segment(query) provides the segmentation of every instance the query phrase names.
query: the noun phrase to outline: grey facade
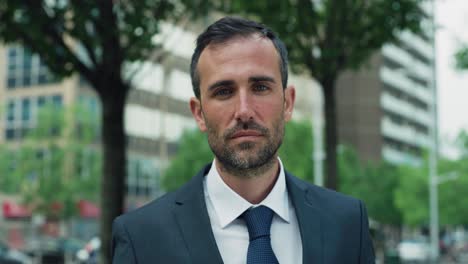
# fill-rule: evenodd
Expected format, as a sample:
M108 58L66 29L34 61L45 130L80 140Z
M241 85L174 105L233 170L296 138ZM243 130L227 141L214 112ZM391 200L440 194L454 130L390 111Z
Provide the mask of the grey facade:
M430 24L431 14L427 5L423 6L427 16L423 24L423 32L417 35L406 30L399 35L397 43L384 45L382 49L374 54L367 64L357 72L349 71L341 75L337 83L337 97L338 133L340 142L354 147L362 160L369 161L385 160L395 164L408 164L417 165L421 163L424 150L431 147L431 137L430 132L435 123L435 119L431 111L436 101L433 82L433 66L434 61L433 46L434 38Z

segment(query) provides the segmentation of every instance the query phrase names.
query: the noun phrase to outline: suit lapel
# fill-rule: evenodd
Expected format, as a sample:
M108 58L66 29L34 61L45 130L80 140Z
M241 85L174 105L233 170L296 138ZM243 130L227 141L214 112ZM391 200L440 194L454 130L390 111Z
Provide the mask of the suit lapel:
M186 244L192 261L192 263L223 263L222 258L218 250L217 245L212 230L205 202L203 187L203 180L204 176L208 171L211 166L207 166L197 175L183 188L178 192L179 194L176 199L176 203L174 208L174 212L176 220Z
M303 183L296 179L288 173L286 173L286 179L289 196L293 203L300 228L303 250L303 263L323 263L323 255L324 235L321 226L322 216L316 202L314 205L310 189Z

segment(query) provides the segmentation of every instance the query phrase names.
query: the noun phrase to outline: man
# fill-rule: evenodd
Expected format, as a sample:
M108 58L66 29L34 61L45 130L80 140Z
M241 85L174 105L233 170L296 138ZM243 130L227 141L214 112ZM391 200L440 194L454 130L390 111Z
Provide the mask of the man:
M188 183L176 192L167 194L161 198L139 209L119 217L114 221L112 253L114 263L325 263L374 263L373 247L369 235L367 213L361 201L303 182L285 171L277 153L284 135L284 124L291 119L295 98L295 87L287 85L287 53L284 45L274 33L263 25L239 18L226 17L209 26L198 38L191 65L191 75L195 98L190 99L190 108L200 130L207 133L208 142L215 156L214 162L203 169Z

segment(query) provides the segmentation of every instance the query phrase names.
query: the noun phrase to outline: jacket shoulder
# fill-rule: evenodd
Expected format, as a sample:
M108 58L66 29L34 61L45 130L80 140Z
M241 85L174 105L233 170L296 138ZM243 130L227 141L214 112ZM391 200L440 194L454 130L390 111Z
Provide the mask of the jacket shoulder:
M209 171L211 164L207 164L199 173L181 187L175 191L167 193L160 197L139 208L124 214L116 218L116 221L134 224L149 224L154 225L159 223L166 224L168 221L173 222L173 218L172 211L177 202L185 199L189 199L195 196L203 195L203 187L202 187L204 175Z
M356 210L361 211L362 201L354 197L329 189L315 185L298 178L293 175L288 173L288 180L290 185L293 185L304 191L306 196L307 201L312 205L320 208L325 211L343 213Z
M167 216L170 212L173 206L175 201L176 193L172 191L171 193L167 193L160 197L155 199L152 201L141 207L125 213L116 218L116 220L122 221L126 223L137 223L145 220L149 220L154 221L153 217L156 216L159 218L162 216Z

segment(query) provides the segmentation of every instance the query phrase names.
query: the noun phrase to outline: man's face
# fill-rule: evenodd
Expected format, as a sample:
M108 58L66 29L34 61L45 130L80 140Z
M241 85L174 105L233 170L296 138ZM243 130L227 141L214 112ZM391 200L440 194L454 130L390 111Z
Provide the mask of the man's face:
M207 132L209 144L217 159L227 168L240 170L257 168L276 158L276 154L284 135L284 122L290 120L295 98L294 87L288 87L284 92L282 87L279 60L279 56L272 42L269 39L254 35L249 37L239 37L219 45L210 45L202 52L198 64L198 73L200 77L200 100L192 98L189 105L201 131Z

